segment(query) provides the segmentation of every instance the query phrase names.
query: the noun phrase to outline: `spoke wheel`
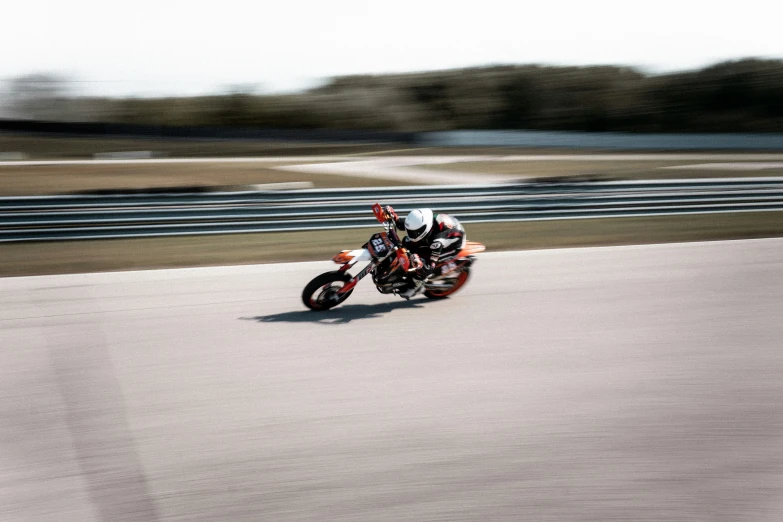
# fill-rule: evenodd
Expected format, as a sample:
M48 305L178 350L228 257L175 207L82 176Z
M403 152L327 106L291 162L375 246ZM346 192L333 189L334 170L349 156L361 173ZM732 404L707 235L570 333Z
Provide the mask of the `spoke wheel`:
M336 294L352 277L345 272L335 271L325 273L318 276L307 284L302 294L302 298L303 304L312 310L318 311L327 310L336 306L346 300L353 290L348 291L344 294Z
M440 285L438 288L431 287L424 291L424 295L431 299L442 299L447 297L459 290L469 279L469 268L466 268L458 274L455 278L451 279L452 283Z

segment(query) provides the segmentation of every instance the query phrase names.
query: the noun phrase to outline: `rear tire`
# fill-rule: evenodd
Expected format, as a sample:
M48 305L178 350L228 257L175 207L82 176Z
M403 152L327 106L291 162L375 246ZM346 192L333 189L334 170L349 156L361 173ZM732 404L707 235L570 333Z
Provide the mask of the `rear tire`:
M302 294L302 300L304 305L310 309L316 311L321 311L330 309L344 302L348 297L352 293L353 289L342 295L336 298L336 292L352 278L348 273L339 271L334 271L321 274L309 282L305 287Z
M434 299L442 299L446 298L460 289L468 281L470 274L470 268L466 268L457 276L455 284L442 290L425 290L424 294L427 298Z

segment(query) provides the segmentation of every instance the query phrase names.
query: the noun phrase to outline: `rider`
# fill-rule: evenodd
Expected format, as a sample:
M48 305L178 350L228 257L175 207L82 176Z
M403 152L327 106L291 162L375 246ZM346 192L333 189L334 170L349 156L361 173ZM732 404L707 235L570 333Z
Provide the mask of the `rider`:
M440 275L437 264L455 256L464 246L466 238L464 229L457 219L446 214L434 214L430 208L421 208L411 211L404 219L398 216L391 206L386 206L386 211L394 220L396 227L400 230L405 230L407 235L403 240L403 246L411 253L410 258L413 271L410 287L399 295L407 299L415 295L423 288L423 284L426 279L434 275Z

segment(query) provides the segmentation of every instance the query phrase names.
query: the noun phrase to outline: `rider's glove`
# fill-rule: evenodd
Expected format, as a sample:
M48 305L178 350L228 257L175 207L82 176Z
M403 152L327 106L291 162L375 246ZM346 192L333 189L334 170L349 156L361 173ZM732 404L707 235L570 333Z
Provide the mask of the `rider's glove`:
M410 259L411 265L410 269L414 272L413 276L417 279L423 280L432 275L434 271L433 267L429 264L424 261L419 255L415 254L411 254Z
M391 217L395 222L398 220L398 216L394 210L392 206L388 205L385 208L387 215Z

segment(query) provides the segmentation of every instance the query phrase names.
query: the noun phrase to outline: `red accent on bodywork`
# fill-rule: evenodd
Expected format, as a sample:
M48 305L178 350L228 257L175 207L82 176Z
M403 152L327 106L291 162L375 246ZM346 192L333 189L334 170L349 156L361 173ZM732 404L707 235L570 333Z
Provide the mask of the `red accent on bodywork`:
M347 292L354 288L357 284L359 280L354 277L341 288L337 291L337 294L342 294Z
M410 267L410 263L408 255L406 249L401 248L396 251L397 261L399 265L404 271L408 271Z

